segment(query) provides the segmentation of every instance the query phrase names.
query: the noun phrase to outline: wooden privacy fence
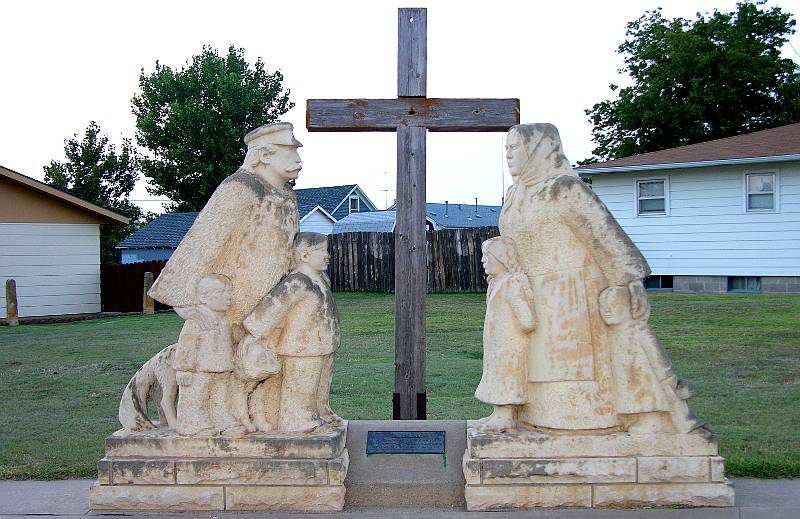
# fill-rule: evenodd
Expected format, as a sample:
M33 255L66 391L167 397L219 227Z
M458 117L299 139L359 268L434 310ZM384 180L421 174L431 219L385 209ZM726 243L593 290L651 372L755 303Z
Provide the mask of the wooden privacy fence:
M371 291L394 292L394 233L346 233L329 235L328 246L331 257L328 273L334 291ZM450 229L428 232L426 243L427 269L427 287L430 292L486 291L487 285L481 259L481 245L485 240L500 235L497 227ZM109 312L141 312L143 308L142 299L145 272L152 272L157 278L167 261L161 260L104 267L101 276L102 310ZM155 311L171 308L156 301Z
M485 240L499 235L498 227L481 227L483 228L450 229L428 232L426 243L427 271L427 286L429 292L484 291L487 285L482 264L481 245ZM347 233L329 235L329 250L331 257L329 272L333 289L339 291L394 291L394 237L392 233Z
M144 272L152 272L156 279L165 265L167 260L158 260L145 262L108 266L103 267L101 273L101 298L102 312L143 312L143 298ZM171 307L155 301L155 311L171 309Z

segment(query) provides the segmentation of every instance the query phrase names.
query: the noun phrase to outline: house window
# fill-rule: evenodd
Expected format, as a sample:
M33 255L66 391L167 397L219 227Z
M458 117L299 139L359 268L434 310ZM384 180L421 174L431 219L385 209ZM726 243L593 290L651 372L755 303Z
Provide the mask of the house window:
M663 179L654 179L652 180L641 180L637 181L637 214L640 215L662 215L666 214L666 181Z
M673 276L663 275L652 275L644 279L644 285L647 290L673 290Z
M349 211L350 213L359 212L360 210L360 201L358 197L356 196L352 196L349 200Z
M764 211L775 210L775 173L759 173L757 174L746 174L746 193L747 199L746 201L747 211Z
M732 276L727 278L728 285L726 289L730 292L761 292L761 277L753 276Z

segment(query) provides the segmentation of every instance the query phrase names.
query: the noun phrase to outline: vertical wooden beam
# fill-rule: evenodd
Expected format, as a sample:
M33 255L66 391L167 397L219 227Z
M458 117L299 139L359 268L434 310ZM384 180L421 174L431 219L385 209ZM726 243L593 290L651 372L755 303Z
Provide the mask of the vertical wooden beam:
M395 392L393 402L393 418L398 419L426 419L425 362L426 233L425 221L426 207L426 187L425 182L426 160L426 128L401 126L397 129L397 216L395 232L395 281L396 301L395 324Z
M5 287L6 291L7 322L9 326L15 326L19 325L18 314L18 305L16 289L16 284L14 279L7 279Z
M155 301L148 293L154 282L154 276L152 272L145 272L143 278L143 314L148 315L153 315L154 313Z
M427 11L423 8L400 8L398 14L398 97L425 97L427 80Z

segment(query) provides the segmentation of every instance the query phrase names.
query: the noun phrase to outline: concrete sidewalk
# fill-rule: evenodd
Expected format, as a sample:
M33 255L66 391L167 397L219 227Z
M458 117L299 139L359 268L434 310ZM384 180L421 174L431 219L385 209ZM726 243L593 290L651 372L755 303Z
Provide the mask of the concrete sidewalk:
M462 510L420 509L389 509L357 508L339 513L325 514L321 517L357 519L434 518L448 519L460 517L479 519L541 518L554 519L786 519L800 519L800 480L761 480L740 478L734 480L736 491L736 506L728 509L711 509L592 510L578 509L547 509L519 512L466 512ZM88 490L93 480L68 480L50 482L42 481L0 481L0 518L6 519L45 515L66 518L84 517L88 512ZM310 514L276 513L195 512L189 513L117 513L110 514L92 514L92 517L117 517L130 515L143 518L162 517L173 517L177 519L212 518L229 518L246 519L259 517L284 518L308 517Z

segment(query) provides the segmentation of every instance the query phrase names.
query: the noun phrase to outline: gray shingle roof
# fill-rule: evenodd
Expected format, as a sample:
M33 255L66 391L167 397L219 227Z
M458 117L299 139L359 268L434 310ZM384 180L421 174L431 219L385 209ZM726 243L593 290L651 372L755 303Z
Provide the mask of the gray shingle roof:
M353 213L334 223L333 230L334 234L353 232L393 232L395 223L396 215L396 211L373 211L362 213Z
M499 225L500 206L477 205L477 210L475 204L450 204L428 203L427 207L426 218L434 222L438 228L494 227ZM334 223L333 233L358 232L393 232L396 216L395 210L351 214Z
M169 213L163 214L131 235L120 243L117 247L121 249L147 249L176 248L197 217L198 212L188 213Z
M501 207L497 206L466 204L455 204L427 203L427 217L431 220L435 222L438 227L445 228L490 227L498 226Z
M117 246L121 249L172 249L176 248L197 217L197 212L189 213L168 213L160 215L157 219L135 232ZM344 185L301 189L296 189L299 216L302 218L315 207L320 206L331 214L339 204L357 184Z
M294 190L297 196L298 208L301 218L316 206L320 206L329 213L333 213L335 209L357 184L348 184L350 185L333 186L299 189Z

